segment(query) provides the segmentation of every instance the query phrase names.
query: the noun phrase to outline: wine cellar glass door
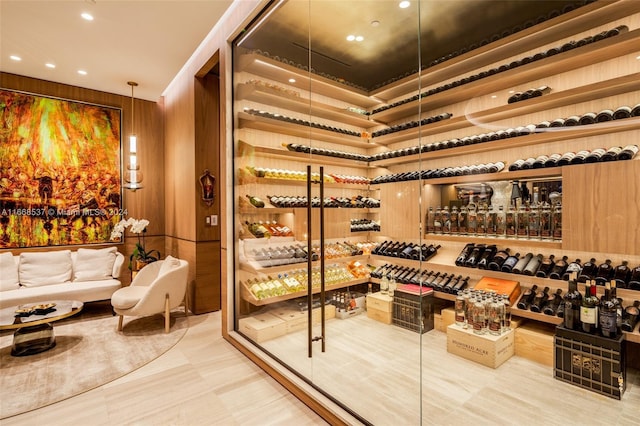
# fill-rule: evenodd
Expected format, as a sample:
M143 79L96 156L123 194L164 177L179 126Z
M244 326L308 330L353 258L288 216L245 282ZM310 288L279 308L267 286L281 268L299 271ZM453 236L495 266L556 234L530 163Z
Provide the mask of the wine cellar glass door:
M419 172L421 167L419 151L410 161L397 161L391 154L419 144L420 106L416 103L399 115L384 108L419 91L419 79L388 85L419 70L419 4L402 9L396 2L363 0L358 2L308 1L273 2L233 44L236 229L235 271L236 277L235 329L365 424L421 424L422 304L395 308L395 279L419 273L421 256L400 261L399 253L419 252L423 244L420 181L387 180L383 177ZM378 248L395 249L378 253Z

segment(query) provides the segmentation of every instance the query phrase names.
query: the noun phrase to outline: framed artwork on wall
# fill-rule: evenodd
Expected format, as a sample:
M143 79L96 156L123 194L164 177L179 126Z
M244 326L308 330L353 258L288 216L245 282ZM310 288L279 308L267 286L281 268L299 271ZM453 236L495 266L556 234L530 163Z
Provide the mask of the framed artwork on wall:
M0 248L17 248L95 244L111 242L110 237L113 226L121 219L122 207L121 109L5 89L0 89Z

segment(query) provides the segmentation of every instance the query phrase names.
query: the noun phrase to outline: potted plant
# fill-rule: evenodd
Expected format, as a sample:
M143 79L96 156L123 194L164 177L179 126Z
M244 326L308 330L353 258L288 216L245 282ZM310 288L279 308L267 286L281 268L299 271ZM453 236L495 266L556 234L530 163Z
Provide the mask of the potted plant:
M137 235L138 240L132 253L130 256L129 269L133 271L138 271L148 264L157 261L161 256L159 250L146 250L144 238L149 221L145 219L137 220L133 218L123 219L115 225L111 235L111 240L121 238L127 227L130 227L130 232Z

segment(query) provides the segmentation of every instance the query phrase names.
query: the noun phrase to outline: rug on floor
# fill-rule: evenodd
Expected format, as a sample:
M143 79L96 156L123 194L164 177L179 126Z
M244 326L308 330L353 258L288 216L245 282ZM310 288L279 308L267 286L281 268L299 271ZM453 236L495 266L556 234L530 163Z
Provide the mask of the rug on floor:
M0 419L9 417L51 404L98 387L125 375L157 358L179 342L188 329L188 318L181 312L172 312L170 333L164 333L164 317L160 315L139 318L125 317L123 333L116 332L118 317L109 315L65 322L54 323L56 346L51 350L30 356L16 357L11 355L13 332L5 332L0 337Z

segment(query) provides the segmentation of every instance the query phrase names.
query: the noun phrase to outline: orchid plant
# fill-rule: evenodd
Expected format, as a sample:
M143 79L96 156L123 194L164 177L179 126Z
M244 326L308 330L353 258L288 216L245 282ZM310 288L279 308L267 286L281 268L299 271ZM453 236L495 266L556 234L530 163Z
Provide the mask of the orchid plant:
M139 220L132 218L123 219L114 226L111 235L111 241L122 237L125 230L130 226L130 232L137 235L138 241L134 250L130 257L129 269L132 269L134 260L144 263L150 263L159 260L160 256L160 252L157 250L146 251L145 247L144 236L146 232L146 228L149 224L149 220L143 219Z

